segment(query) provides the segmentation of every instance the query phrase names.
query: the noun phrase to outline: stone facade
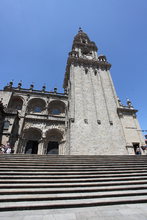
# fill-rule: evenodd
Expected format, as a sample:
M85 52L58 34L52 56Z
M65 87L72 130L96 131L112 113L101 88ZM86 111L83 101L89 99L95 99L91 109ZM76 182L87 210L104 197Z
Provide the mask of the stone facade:
M28 89L21 88L21 82L14 88L12 82L7 86L0 93L6 114L4 121L5 126L3 127L1 143L5 144L8 140L14 147L14 153L58 154L65 155L91 155L95 154L102 155L108 155L113 154L120 155L135 154L136 148L145 145L144 139L140 131L141 131L136 115L137 110L134 109L129 99L125 107L118 98L111 78L110 71L111 65L107 61L106 56L102 55L98 56L97 52L97 48L94 42L90 41L89 37L80 29L73 42L72 50L69 54L64 81L64 93L57 93L56 87L53 92L49 92L45 91L45 86L40 90L34 90L33 85ZM140 148L143 154L145 152Z
M14 146L15 153L31 153L46 154L54 150L49 148L50 141L55 146L55 150L60 154L65 154L65 117L65 111L67 103L67 94L57 93L56 88L54 92L48 92L44 89L40 90L34 90L31 85L30 89L23 89L19 84L18 87L13 87L12 82L7 86L5 87L3 91L0 92L1 96L3 99L3 103L5 106L5 112L7 112L4 122L9 122L9 126L3 127L2 142L4 145L8 140L12 146Z

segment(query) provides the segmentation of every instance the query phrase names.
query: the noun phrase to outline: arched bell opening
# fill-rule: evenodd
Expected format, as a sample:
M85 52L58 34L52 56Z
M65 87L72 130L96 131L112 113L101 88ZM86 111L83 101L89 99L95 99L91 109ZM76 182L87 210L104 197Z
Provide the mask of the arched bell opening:
M63 138L62 133L57 129L52 129L53 130L49 130L47 133L46 144L46 154L53 154L57 155L60 154L60 145L61 141Z

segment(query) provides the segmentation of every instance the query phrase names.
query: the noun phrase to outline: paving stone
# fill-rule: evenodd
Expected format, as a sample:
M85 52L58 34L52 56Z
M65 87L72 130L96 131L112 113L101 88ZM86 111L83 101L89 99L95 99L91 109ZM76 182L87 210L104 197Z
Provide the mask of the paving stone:
M35 211L34 210L34 215L28 216L29 215L25 216L24 216L23 220L43 220L44 216L43 218L43 215L35 215Z
M55 219L54 215L44 215L43 218L43 220L55 220Z
M24 219L23 216L21 217L16 216L10 217L7 216L7 217L2 216L4 217L0 218L2 220L23 220Z
M76 215L73 213L69 214L55 214L53 215L55 219L56 220L76 220Z

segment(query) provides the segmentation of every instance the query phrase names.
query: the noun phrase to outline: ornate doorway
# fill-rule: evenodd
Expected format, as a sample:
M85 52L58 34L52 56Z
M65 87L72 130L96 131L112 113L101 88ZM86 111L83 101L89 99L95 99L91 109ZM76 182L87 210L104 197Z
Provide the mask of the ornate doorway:
M60 130L56 129L50 129L52 130L48 130L46 136L45 150L45 154L56 154L56 155L61 153L61 142L63 138L63 137Z
M24 131L22 139L22 143L20 143L21 148L22 148L20 152L22 152L26 154L38 154L39 146L38 147L39 143L39 142L41 139L41 131L39 129L35 128L31 128L33 127L30 128L25 130Z
M29 140L27 143L25 150L25 154L37 154L38 150L38 141Z
M49 141L47 149L47 154L57 154L58 156L59 146L59 145L57 141Z

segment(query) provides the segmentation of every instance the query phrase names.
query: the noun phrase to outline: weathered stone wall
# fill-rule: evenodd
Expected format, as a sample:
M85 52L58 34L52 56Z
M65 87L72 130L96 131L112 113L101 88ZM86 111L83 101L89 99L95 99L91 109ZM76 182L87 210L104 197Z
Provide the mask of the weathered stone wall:
M8 105L9 102L12 95L12 91L0 91L0 99L1 99L4 106Z
M133 144L137 144L138 143L140 147L145 145L145 141L143 137L139 123L136 117L128 113L129 114L125 113L124 113L122 117L120 119L122 123L123 127L126 140L126 143L129 155L130 154L134 154L134 151ZM142 150L141 147L140 150ZM142 153L144 153L143 150Z

